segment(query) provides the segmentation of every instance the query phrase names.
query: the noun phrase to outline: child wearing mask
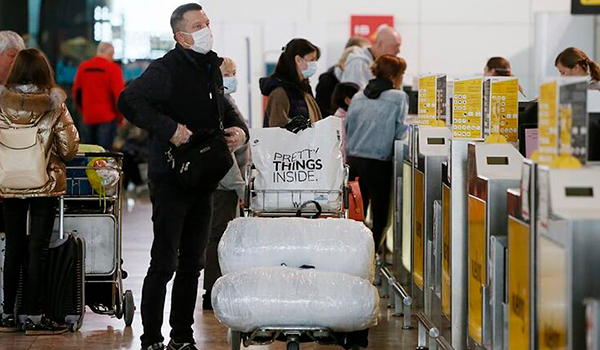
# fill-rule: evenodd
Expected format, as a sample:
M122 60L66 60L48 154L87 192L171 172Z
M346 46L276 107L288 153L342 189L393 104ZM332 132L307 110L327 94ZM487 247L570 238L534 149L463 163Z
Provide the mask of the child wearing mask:
M263 126L268 127L286 127L290 129L292 125L314 123L322 118L319 107L313 96L312 90L308 79L316 73L317 67L317 61L320 57L320 49L305 39L292 39L285 47L280 57L274 73L269 77L260 79L260 88L263 95L268 97Z

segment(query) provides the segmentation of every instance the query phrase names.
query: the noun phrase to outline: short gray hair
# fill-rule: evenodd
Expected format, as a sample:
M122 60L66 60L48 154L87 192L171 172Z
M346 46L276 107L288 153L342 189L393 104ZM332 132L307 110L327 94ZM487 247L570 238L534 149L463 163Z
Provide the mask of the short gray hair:
M14 32L9 30L0 31L0 53L8 49L15 49L20 51L26 48L23 38L18 34Z
M170 19L170 23L172 30L174 34L178 32L183 30L183 25L184 17L183 19L184 14L190 11L201 11L203 10L202 6L196 3L190 3L179 6L175 9L172 14Z

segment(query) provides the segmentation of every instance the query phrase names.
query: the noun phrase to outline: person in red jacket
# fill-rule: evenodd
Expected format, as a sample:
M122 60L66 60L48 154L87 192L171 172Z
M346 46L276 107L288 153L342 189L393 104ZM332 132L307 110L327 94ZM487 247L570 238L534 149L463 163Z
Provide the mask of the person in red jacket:
M117 102L120 94L124 88L123 75L120 66L113 61L114 47L109 43L99 43L96 57L83 62L78 69L72 90L73 99L78 110L83 116L83 143L100 145L108 151L112 148L117 129L117 124L123 119L117 108Z

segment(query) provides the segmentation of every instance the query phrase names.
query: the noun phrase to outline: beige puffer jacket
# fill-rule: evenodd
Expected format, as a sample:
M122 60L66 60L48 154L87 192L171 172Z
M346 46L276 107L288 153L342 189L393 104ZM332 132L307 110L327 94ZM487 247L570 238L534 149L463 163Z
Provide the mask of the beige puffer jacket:
M0 84L0 128L9 128L11 124L37 124L46 152L46 156L48 160L48 170L49 180L43 187L29 190L17 190L0 187L0 197L5 198L57 197L66 194L66 171L65 162L74 158L77 153L79 142L79 135L72 118L65 104L66 95L60 88L54 88L50 90L41 89L32 85L25 85L8 88Z

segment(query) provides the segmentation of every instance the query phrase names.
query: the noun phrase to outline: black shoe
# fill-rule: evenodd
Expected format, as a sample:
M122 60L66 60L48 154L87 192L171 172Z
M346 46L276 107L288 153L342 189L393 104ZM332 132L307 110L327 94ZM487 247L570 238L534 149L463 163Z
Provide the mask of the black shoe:
M141 350L164 350L165 348L164 344L162 342L158 342L147 346L146 347L142 347Z
M4 333L8 333L17 332L19 331L17 324L13 315L7 317L0 320L0 332Z
M31 319L27 319L24 326L25 334L38 336L39 335L53 335L65 333L68 329L66 325L62 325L48 319L43 316L39 323L34 323Z
M198 350L194 343L185 343L187 342L178 343L171 339L167 347L167 350Z

